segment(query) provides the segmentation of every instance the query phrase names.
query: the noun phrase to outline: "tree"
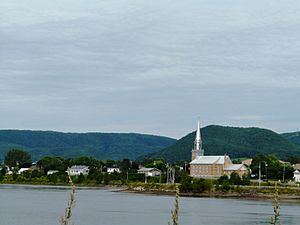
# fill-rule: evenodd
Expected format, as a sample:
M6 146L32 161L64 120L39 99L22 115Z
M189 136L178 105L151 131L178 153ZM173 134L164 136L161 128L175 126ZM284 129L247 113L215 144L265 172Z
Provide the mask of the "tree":
M180 180L181 185L180 185L179 189L180 187L180 192L188 192L192 190L192 184L193 178L189 176L182 176Z
M194 193L201 193L205 191L210 191L212 186L210 181L206 180L202 178L198 179L196 177L193 181L192 188Z
M5 176L7 172L7 170L5 166L1 168L0 173L2 176Z
M218 180L217 180L219 185L221 185L225 182L228 182L229 184L229 179L227 175L224 175L220 177L219 176Z
M57 173L54 173L47 176L47 177L49 181L55 184L58 182L58 177Z
M266 177L266 174L268 179L283 179L283 172L284 174L285 179L291 179L293 176L293 167L289 164L284 164L279 161L275 156L271 155L265 155L259 154L254 157L250 166L251 170L252 170L252 174L256 174L258 177L259 171L259 164L261 167L261 172L262 178Z
M67 168L67 166L64 159L60 157L50 157L48 156L43 158L36 164L42 168L45 174L47 174L48 171L51 170L65 171Z
M242 183L241 177L240 177L238 173L234 172L232 174L231 172L230 178L229 180L231 184L236 185L241 185Z
M123 173L128 171L131 167L131 161L128 159L124 159L120 162L119 166L120 164L120 169Z
M80 174L75 181L77 181L75 182L80 184L84 182L85 178L83 174L81 172Z
M5 164L11 167L14 167L18 165L21 166L24 164L31 163L31 156L28 152L16 149L11 149L13 150L8 151L5 157L5 161L4 159Z
M250 185L251 181L250 180L250 176L248 175L243 175L242 180L242 185Z
M223 192L228 192L230 189L230 184L229 179L227 175L225 175L221 176L218 180L218 182L217 189L221 190Z
M3 181L4 177L6 173L6 169L4 166L2 169L1 167L0 174L0 181Z

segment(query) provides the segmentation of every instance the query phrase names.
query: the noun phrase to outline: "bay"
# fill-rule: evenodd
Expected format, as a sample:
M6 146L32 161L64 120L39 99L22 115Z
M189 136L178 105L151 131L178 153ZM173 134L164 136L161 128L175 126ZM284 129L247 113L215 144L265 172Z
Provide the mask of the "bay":
M170 211L173 207L174 203L174 197L136 194L120 192L116 192L111 189L80 188L76 190L76 205L73 211L72 221L77 225L141 225L166 224L170 219ZM66 206L70 191L69 187L63 187L19 185L0 185L0 225L55 225L59 224L58 219L64 212ZM220 224L224 225L257 224L268 224L273 211L272 201L233 199L209 198L196 198L180 197L179 201L180 205L180 225L213 225ZM300 202L281 202L281 224L288 225L298 225L300 220Z

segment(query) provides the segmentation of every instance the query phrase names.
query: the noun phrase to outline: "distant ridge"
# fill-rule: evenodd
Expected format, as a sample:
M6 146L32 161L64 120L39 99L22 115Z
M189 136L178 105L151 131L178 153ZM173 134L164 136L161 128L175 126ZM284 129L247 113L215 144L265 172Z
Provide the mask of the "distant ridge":
M292 142L295 144L300 146L300 131L296 131L298 132L285 133L281 134L283 137Z
M7 151L13 148L16 148L26 150L30 152L34 160L39 159L44 156L61 156L66 158L70 158L82 156L91 156L100 159L112 159L117 160L125 158L134 159L140 156L158 151L175 143L176 140L171 138L159 136L134 133L99 133L95 132L91 133L67 133L51 131L12 130L0 130L0 161L2 161Z
M233 158L246 157L252 157L258 153L269 154L273 154L282 159L285 159L290 156L300 156L300 147L291 142L280 135L270 130L258 128L249 128L227 127L214 125L210 125L201 129L204 152L205 155L222 155L225 153L229 155ZM179 140L174 144L158 152L147 155L147 157L162 158L170 162L185 160L186 161L190 161L191 157L191 152L194 142L195 136L195 132L192 132Z

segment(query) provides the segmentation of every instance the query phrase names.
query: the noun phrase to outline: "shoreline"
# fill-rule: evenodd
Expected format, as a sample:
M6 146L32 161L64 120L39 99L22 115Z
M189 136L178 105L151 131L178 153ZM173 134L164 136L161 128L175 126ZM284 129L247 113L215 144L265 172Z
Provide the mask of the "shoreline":
M179 196L182 197L205 198L221 198L236 199L259 200L274 200L274 193L265 193L259 192L255 189L248 188L238 192L231 191L227 192L216 191L197 193L191 193L193 192L185 193L180 193ZM74 185L77 190L88 189L110 190L114 192L122 192L126 193L147 195L160 196L175 196L175 190L169 189L158 189L144 188L143 186L133 187L129 185ZM13 187L35 188L64 189L69 189L72 187L65 184L38 184L26 183L0 183L0 187L10 186ZM300 195L281 193L279 197L281 201L300 201Z
M0 183L0 188L1 186L3 187L7 186L7 187L11 186L12 187L16 187L33 188L31 189L38 188L43 188L48 189L46 188L53 189L71 189L72 187L71 185L63 184L43 184L25 183ZM82 189L118 189L123 190L127 188L128 188L128 186L108 185L75 185L75 189L81 190Z
M215 198L238 199L257 200L267 200L269 201L274 199L274 194L256 193L246 193L230 192L226 193L224 192L220 192L216 191L218 192L214 192L192 193L180 193L179 196L182 197L204 198ZM119 192L123 192L135 194L153 195L156 196L175 196L175 191L173 190L155 190L157 189L140 190L129 188L121 190L117 191ZM279 196L280 200L285 201L299 201L300 203L300 195L294 195L280 194Z

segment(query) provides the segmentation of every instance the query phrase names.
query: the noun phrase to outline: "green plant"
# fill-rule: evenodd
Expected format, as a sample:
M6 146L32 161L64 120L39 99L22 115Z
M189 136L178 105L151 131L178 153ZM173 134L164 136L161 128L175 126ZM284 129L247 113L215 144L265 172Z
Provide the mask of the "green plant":
M279 219L280 213L279 196L277 184L276 182L275 184L274 201L274 214L271 218L271 220L270 224L276 225L280 225Z
M172 219L172 223L173 225L177 225L180 223L178 223L179 207L179 188L177 184L176 186L176 194L175 199L174 210L171 210ZM170 221L169 223L168 221L168 225L171 225Z
M73 182L70 176L69 177L69 181L72 187L69 198L67 206L65 210L65 214L59 218L61 219L59 220L61 225L68 225L70 221L72 215L72 211L75 206L75 187ZM74 225L74 223L72 224Z

